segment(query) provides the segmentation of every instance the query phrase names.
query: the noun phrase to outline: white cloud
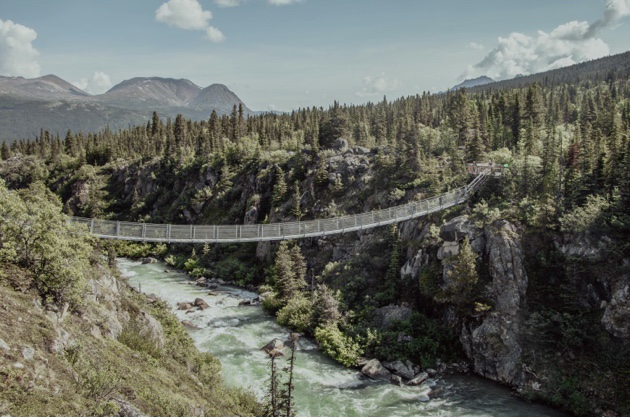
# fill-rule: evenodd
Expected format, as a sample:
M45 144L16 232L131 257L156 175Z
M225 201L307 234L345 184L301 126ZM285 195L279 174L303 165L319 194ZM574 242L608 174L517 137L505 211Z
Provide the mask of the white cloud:
M268 0L268 2L269 4L278 6L289 5L303 2L305 0Z
M600 31L615 26L621 19L630 15L630 0L607 0L606 7L603 17L592 23L573 21L559 25L549 33L540 30L535 36L530 36L520 33L513 33L506 37L499 37L497 46L489 52L483 60L475 65L469 66L461 78L466 79L486 75L494 79L502 79L511 78L517 75L525 75L554 69L606 56L610 53L608 45L597 36Z
M198 0L170 0L162 5L155 11L156 20L178 28L190 30L201 30L205 32L205 38L213 42L218 43L223 42L226 38L224 34L216 27L209 25L209 20L212 19L212 13L203 9ZM241 0L214 0L218 5L224 7L238 6Z
M200 3L196 0L170 0L163 4L156 10L155 15L156 20L178 28L190 30L204 30L209 26L208 21L213 18L211 11L204 11Z
M29 78L39 76L41 69L37 59L40 53L33 47L32 43L37 37L36 31L25 26L15 23L10 20L4 21L0 19L0 74L8 76L23 76Z
M235 7L240 5L241 4L241 0L215 0L215 3L220 7Z
M216 27L210 26L206 28L206 38L212 41L213 42L218 43L223 42L226 38L222 32L218 29Z
M470 42L469 45L472 48L477 50L481 50L485 49L484 45L476 42Z
M103 72L96 71L91 78L84 78L72 83L77 87L89 93L94 94L100 94L104 93L110 89L112 85L112 83L109 75Z
M381 75L373 76L368 76L364 77L363 82L364 87L360 91L355 94L360 97L373 96L382 95L399 87L399 82L394 79L392 80L388 79L384 73L379 74Z

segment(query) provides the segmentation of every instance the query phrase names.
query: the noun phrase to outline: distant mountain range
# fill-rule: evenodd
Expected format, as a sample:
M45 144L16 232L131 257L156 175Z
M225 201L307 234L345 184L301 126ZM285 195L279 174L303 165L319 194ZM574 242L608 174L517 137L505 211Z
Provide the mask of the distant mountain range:
M495 82L492 78L486 76L482 76L474 79L468 79L457 85L451 88L453 89L450 90L457 90L463 88L470 88L487 84Z
M234 105L243 105L244 113L249 115L253 113L235 94L222 84L213 84L203 89L188 80L154 77L129 79L120 83L102 95L92 95L53 75L47 75L39 78L29 79L18 77L0 77L0 140L12 141L23 138L33 138L43 128L54 134L65 135L68 129L75 131L94 132L108 127L113 130L146 123L155 110L162 117L175 117L178 113L194 120L207 120L214 109L221 115L230 113Z

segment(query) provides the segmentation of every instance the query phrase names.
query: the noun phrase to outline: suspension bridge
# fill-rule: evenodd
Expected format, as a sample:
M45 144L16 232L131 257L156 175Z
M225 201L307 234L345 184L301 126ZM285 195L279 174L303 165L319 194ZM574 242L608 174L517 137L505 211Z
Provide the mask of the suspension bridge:
M339 234L393 224L420 217L463 203L492 176L501 176L504 166L481 163L473 163L467 165L468 173L474 177L469 184L430 198L384 209L359 214L314 220L265 224L223 225L191 225L157 224L104 220L93 218L69 217L70 223L84 225L92 235L99 238L147 242L178 243L226 243L255 242L306 238Z

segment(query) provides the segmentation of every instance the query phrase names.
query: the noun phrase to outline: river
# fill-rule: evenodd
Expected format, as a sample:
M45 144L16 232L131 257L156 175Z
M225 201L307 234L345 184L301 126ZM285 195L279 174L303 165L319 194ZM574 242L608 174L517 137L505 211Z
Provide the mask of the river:
M566 415L542 406L530 404L515 398L509 390L499 385L474 376L446 375L433 382L444 391L441 397L423 403L418 399L429 391L428 386L412 387L401 387L385 382L376 382L363 378L357 370L344 368L321 353L313 342L303 338L299 343L295 371L295 403L298 416L415 416L562 417ZM260 349L274 338L287 339L289 331L275 323L274 319L258 306L238 306L240 299L256 297L254 293L228 286L220 286L215 296L209 295L207 289L192 285L184 273L167 269L163 263L146 264L126 259L119 259L118 266L130 284L148 294L152 293L167 301L180 320L188 320L200 328L188 331L200 350L209 352L220 360L224 379L227 384L247 388L263 398L268 377L268 359ZM211 308L190 313L175 310L177 302L190 302L199 297L206 301Z

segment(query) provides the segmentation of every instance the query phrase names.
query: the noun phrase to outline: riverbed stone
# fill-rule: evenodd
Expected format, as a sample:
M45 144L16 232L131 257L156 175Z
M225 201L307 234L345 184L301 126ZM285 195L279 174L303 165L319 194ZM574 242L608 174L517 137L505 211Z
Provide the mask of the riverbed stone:
M194 305L202 310L209 308L209 306L204 300L200 298L196 298L194 301Z
M368 361L361 370L361 374L362 373L372 379L379 380L386 380L391 378L391 372L384 367L379 360L375 359L371 359L373 360Z
M382 363L389 371L406 379L409 380L414 378L413 363L411 370L407 365L398 359L397 361Z
M390 381L393 384L398 386L402 386L403 385L403 381L401 377L397 375L392 375Z
M429 376L427 372L422 372L411 378L407 384L407 385L412 386L417 386L421 384L427 380Z
M177 304L178 308L178 310L185 311L191 310L193 308L192 304L184 302Z

